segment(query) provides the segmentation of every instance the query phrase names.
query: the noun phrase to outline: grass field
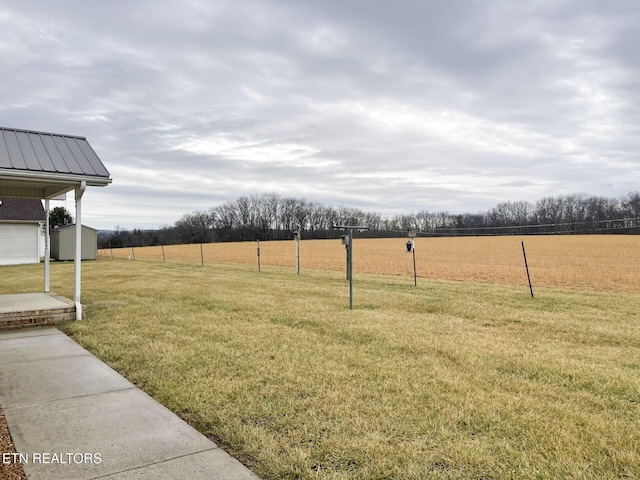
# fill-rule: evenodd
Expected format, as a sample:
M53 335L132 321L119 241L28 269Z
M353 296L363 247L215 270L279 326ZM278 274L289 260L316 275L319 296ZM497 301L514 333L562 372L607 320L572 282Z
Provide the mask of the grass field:
M354 279L354 311L348 310L348 285L341 272L303 270L299 277L288 267L272 267L259 273L252 265L205 265L105 259L83 263L83 302L88 306L85 321L65 324L64 330L122 374L198 428L265 479L455 479L640 478L640 298L639 294L539 288L535 300L520 286L422 279L416 287L402 277L359 274ZM41 290L42 266L0 267L0 294ZM52 291L72 296L73 264L52 264Z
M640 293L640 236L619 235L537 236L420 238L415 239L417 276L421 278L522 285L527 283L521 243L525 243L527 258L534 287L551 286ZM145 247L103 250L99 254L105 257L134 258L162 261L164 248L165 260L200 263L202 257L205 263L257 264L257 246L254 242ZM413 256L406 253L405 245L406 239L356 239L354 241L354 272L361 273L396 275L413 279ZM302 269L319 269L335 271L345 271L345 251L340 240L302 240L300 244L300 263ZM295 241L260 242L261 267L278 266L295 268Z

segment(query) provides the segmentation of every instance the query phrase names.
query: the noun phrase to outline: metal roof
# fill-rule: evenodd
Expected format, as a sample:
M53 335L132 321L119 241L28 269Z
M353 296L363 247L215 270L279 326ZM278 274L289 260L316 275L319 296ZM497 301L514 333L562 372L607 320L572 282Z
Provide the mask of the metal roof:
M109 173L93 149L84 137L0 127L0 195L9 196L41 198L50 198L70 190L84 180L88 186L105 186L112 182Z

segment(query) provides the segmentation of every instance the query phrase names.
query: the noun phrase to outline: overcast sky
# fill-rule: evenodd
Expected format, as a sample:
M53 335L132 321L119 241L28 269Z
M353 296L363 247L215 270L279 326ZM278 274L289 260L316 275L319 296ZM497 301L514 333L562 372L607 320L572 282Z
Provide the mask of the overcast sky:
M525 200L581 192L618 198L640 188L640 3L636 0L462 0L179 0L83 0L0 0L0 126L85 136L112 175L113 183L106 188L89 188L83 202L83 222L95 228L154 228L175 222L182 214L209 208L244 195L274 192L336 206L351 206L386 215L442 210L458 213L484 211L506 200Z

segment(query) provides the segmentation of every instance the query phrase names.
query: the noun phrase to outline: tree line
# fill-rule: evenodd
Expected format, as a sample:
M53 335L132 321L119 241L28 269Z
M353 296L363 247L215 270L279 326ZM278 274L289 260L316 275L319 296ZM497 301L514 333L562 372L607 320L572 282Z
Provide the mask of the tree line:
M363 237L405 236L409 230L420 236L542 234L640 233L640 192L631 192L620 199L584 194L575 194L545 197L535 202L521 201L506 201L485 212L457 214L444 211L432 212L423 210L413 213L388 217L350 207L335 207L304 199L280 195L276 193L244 196L209 209L184 214L173 226L165 226L157 230L125 230L117 227L114 232L99 239L101 247L122 247L185 243L197 243L292 239L294 232L300 230L302 238L337 238L344 233L334 227L344 225L362 226L369 229L358 234Z

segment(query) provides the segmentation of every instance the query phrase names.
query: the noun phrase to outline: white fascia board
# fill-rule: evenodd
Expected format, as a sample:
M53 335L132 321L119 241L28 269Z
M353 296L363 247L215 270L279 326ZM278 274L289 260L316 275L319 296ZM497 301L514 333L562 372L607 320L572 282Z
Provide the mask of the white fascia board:
M65 174L45 172L38 172L14 170L0 169L0 181L15 181L23 183L46 184L63 184L77 186L80 182L85 181L88 186L105 186L111 183L113 180L109 177L90 176L77 174Z

